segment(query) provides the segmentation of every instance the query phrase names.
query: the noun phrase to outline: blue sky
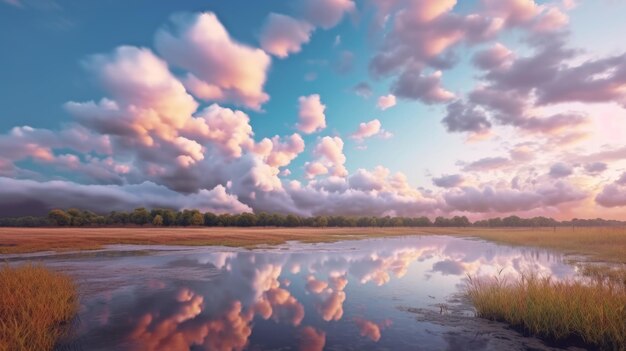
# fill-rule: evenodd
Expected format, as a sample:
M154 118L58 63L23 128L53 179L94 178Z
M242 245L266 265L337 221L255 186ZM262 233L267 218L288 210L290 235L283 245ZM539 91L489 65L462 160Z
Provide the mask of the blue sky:
M475 218L509 213L542 214L565 217L575 213L617 215L626 201L604 192L626 192L620 179L624 166L621 157L606 157L604 153L623 149L625 81L621 77L623 47L617 34L626 29L620 16L626 9L626 4L613 1L545 1L519 0L441 1L421 0L355 1L348 0L248 1L91 2L40 0L5 0L0 3L0 45L6 53L0 55L1 99L0 135L2 180L23 190L12 198L27 197L33 186L45 188L53 181L80 184L87 193L100 187L116 187L122 204L154 206L137 187L154 187L155 198L172 191L179 199L175 206L213 208L216 199L192 201L189 194L224 191L228 204L217 209L292 212L308 215L325 213L325 201L366 202L359 206L365 214L465 214ZM121 46L144 48L166 65L174 85L181 84L198 106L193 115L175 118L196 119L201 110L214 104L247 114L252 132L238 145L245 151L235 160L215 153L220 147L214 139L193 139L189 127L165 133L137 116L120 116L148 133L165 153L193 158L193 165L171 170L167 157L156 161L154 145L128 146L132 139L94 124L94 116L85 116L86 110L70 111L66 104L112 99L122 110L125 97L109 85L115 74L90 64L92 55L101 54L118 70L133 58L112 55ZM229 41L251 55L247 64L254 65L253 50L271 62L253 72L265 74L258 88L270 97L257 108L230 96L203 99L189 85L186 75L229 70L203 56L197 59L208 67L185 66L176 55L193 57L194 53L163 54L154 41L159 30L182 35L170 20L176 13L187 13L190 29L202 22L225 27ZM284 15L309 31L284 58L262 45L272 13ZM326 126L308 134L298 127L302 107L298 100L316 94L320 96ZM41 134L62 135L76 129L110 143L110 150L77 150L76 141L65 140L45 145ZM564 89L577 72L609 61L603 71L590 68L597 79L577 89ZM515 72L527 60L536 59L538 70L553 78L527 82ZM560 63L554 65L542 56L540 40L562 43L563 49L548 56ZM280 141L297 132L305 147L287 146L290 155L277 154ZM494 102L498 94L518 99L524 110L505 110ZM476 57L482 53L509 55L488 67L477 67ZM360 125L377 119L383 130L367 132L358 140L353 137ZM168 179L189 175L197 186L183 189ZM397 104L384 110L377 106L379 96L396 95ZM178 137L197 144L203 156L182 150ZM352 87L363 81L371 86L371 97L358 96ZM457 174L464 181L442 187L435 180ZM343 142L343 148L319 149L325 137ZM268 41L295 40L285 28ZM241 88L210 81L215 73L200 77L205 84L222 84L221 89ZM273 151L260 151L264 138L272 139ZM327 171L313 175L308 168L317 163ZM601 174L588 171L593 163L603 164ZM25 126L36 129L17 135L13 128ZM452 114L451 106L464 106L465 113ZM323 183L342 184L336 194ZM221 175L194 178L210 169ZM568 170L557 177L551 169L562 166ZM161 176L142 176L157 168L163 170ZM55 204L45 200L44 208L80 204ZM375 62L385 56L389 70ZM499 202L518 205L466 205ZM212 43L193 43L204 50ZM317 198L313 206L301 197ZM201 13L215 15L215 23ZM119 117L106 116L111 124ZM545 198L557 192L559 199ZM289 161L274 161L284 155Z

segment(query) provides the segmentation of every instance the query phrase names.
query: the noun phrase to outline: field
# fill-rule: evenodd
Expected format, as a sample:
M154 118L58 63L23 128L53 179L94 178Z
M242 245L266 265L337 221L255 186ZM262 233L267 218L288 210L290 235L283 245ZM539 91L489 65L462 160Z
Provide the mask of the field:
M55 272L38 265L25 265L18 267L12 267L5 265L0 268L0 324L0 351L51 350L59 338L63 337L70 329L70 324L78 310L78 297L77 288L71 278L61 273Z
M0 228L0 254L21 253L43 251L90 250L102 248L103 245L117 244L168 245L216 245L246 247L253 247L259 245L276 245L291 240L306 242L325 242L391 236L440 234L479 238L504 244L551 249L574 255L586 255L588 260L595 260L603 262L626 263L626 228L493 228L311 228L302 227L294 228L222 228L218 227L204 228L152 228L137 227L133 228Z

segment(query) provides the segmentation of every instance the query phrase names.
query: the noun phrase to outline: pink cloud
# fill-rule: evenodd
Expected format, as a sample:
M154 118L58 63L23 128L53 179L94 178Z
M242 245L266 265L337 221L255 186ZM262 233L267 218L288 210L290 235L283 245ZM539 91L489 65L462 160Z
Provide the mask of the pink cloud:
M300 52L302 45L308 42L314 29L313 26L306 22L297 20L291 17L285 15L270 13L261 32L260 39L261 47L267 52L281 58L285 58L290 54Z
M379 97L377 103L377 107L383 111L396 105L396 99L395 95L391 94L387 94L389 95Z
M381 127L381 123L378 119L374 119L374 120L367 122L360 123L358 129L350 136L354 139L358 141L362 141L365 139L370 138L375 136L379 136L384 138L388 138L392 136L392 134L386 131Z
M295 133L284 140L283 142L279 136L274 136L271 140L265 139L270 141L271 146L269 150L266 154L266 163L273 167L283 167L289 165L298 155L304 151L305 145L304 141L300 135Z
M299 97L299 121L297 125L297 128L304 133L309 134L322 130L327 127L326 126L325 112L326 106L321 103L320 96L317 94L306 96Z
M385 76L399 72L408 71L419 71L426 65L438 68L450 67L453 63L451 57L445 55L446 51L463 42L476 43L492 38L497 34L503 24L499 18L490 18L477 14L463 16L455 14L451 11L457 1L442 1L428 0L426 1L394 1L379 7L381 18L389 16L389 11L396 10L391 29L379 51L370 62L370 70L376 76Z
M366 337L375 342L379 341L381 337L381 328L375 323L371 321L361 318L355 318L354 321L358 328L361 336Z
M421 72L416 70L407 70L401 74L392 87L392 91L396 96L411 99L419 100L427 104L442 103L454 99L455 95L451 92L444 89L441 85L442 72L438 71L434 72L430 75L425 75Z
M327 29L334 27L340 22L344 15L344 14L352 12L356 9L355 3L351 0L301 0L302 4L303 17L313 24L320 27Z
M626 206L626 173L623 173L616 181L610 184L604 186L601 192L596 196L595 201L600 205L604 207L621 207Z
M339 137L333 137L325 136L319 141L314 150L314 154L319 158L321 163L332 170L332 175L343 177L347 175L347 171L344 165L346 161L346 157L343 152L344 141Z
M458 174L454 174L450 175L444 175L440 177L436 178L433 178L433 184L439 187L444 188L451 188L460 186L464 181L464 179L462 175Z
M489 14L500 17L505 19L508 26L517 26L529 23L539 15L541 11L541 7L532 0L482 0L482 2Z
M300 351L323 351L326 341L326 336L325 332L316 329L310 326L306 326L299 331L300 339Z
M500 43L496 43L490 48L479 52L474 56L473 60L474 64L480 68L485 70L497 68L507 63L510 63L514 58L514 53L506 47Z
M305 164L305 176L310 179L314 178L319 175L327 174L329 172L327 167L322 164L323 163L317 162L309 162Z
M253 48L239 43L233 40L214 13L203 13L172 16L170 28L163 28L157 32L155 42L158 52L169 62L190 71L188 88L200 97L222 101L233 101L253 109L260 109L261 105L270 99L263 89L272 59L260 49Z
M489 121L485 112L476 108L475 106L466 104L459 100L452 103L447 106L447 115L441 120L448 132L468 132L478 134L486 134L492 126L491 122Z
M315 277L311 275L307 277L306 289L311 293L315 294L319 294L326 290L328 287L328 283L320 280L315 279Z
M521 190L517 189L485 187L481 189L473 187L464 187L452 190L444 195L445 200L448 205L455 210L473 212L496 212L503 213L519 211L525 211L546 206L554 206L569 202L581 200L587 197L587 193L563 181L559 181L549 184L541 184L532 189Z

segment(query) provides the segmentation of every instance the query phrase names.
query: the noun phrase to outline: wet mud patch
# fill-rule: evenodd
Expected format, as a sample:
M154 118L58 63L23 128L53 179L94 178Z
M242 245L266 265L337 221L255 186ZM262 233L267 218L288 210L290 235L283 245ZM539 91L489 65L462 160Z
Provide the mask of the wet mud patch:
M446 328L442 332L429 331L447 340L448 350L459 350L466 349L491 351L504 350L515 351L519 350L532 351L550 351L557 350L580 351L585 350L574 346L566 348L554 347L537 338L526 336L511 328L507 324L476 317L475 312L469 301L463 296L457 295L450 298L444 303L436 303L426 308L419 308L402 306L397 308L403 311L414 314L417 321L421 323L429 323Z

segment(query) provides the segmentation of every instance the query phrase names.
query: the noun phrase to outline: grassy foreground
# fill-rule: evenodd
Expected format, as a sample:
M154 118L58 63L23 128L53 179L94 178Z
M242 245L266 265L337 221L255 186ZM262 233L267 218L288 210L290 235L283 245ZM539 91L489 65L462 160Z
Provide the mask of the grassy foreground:
M539 336L556 343L579 343L585 346L607 350L626 350L626 285L610 280L596 280L591 284L573 281L559 281L531 274L512 282L498 277L487 280L470 277L466 293L474 305L479 317L505 322L531 335Z
M69 331L69 324L78 311L78 295L76 287L71 278L61 273L55 272L38 265L26 265L15 267L5 265L0 268L0 351L29 351L52 350L58 340Z

